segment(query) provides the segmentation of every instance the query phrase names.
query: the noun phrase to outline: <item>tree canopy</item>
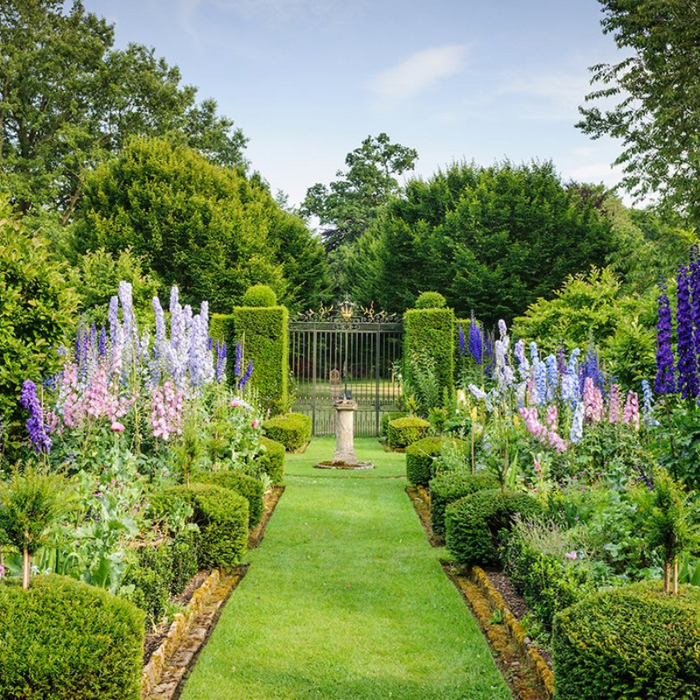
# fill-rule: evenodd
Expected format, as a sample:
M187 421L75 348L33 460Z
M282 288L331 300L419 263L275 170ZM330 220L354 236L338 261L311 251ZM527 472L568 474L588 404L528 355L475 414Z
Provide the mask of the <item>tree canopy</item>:
M623 149L615 162L624 168L623 185L637 197L659 196L663 203L687 215L695 226L700 222L700 151L697 135L700 131L700 46L700 9L696 0L600 0L604 15L602 22L604 32L612 34L618 46L627 56L616 64L599 64L592 67L592 84L598 87L585 98L592 104L602 100L604 105L579 108L584 118L577 126L595 139L606 135L622 140Z

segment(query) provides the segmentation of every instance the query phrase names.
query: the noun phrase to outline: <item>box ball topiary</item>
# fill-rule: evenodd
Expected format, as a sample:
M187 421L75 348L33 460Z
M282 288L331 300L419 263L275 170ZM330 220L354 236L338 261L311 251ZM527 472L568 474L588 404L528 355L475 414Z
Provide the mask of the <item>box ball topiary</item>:
M0 585L0 698L41 698L55 700L135 700L140 699L145 614L129 601L113 596L106 591L63 576L50 575L33 578L29 590L10 584Z
M594 593L554 616L553 647L556 695L557 700L596 700L603 698L638 700L656 699L694 700L700 697L700 587L682 586L678 596L664 595L661 582L645 582Z
M495 490L500 486L495 476L483 472L479 472L473 475L462 471L448 471L437 475L429 481L430 497L430 508L431 526L434 533L441 536L445 535L445 511L447 506L455 501L478 491L487 490Z
M445 510L446 545L459 563L467 565L495 566L501 563L497 544L499 532L504 529L510 529L515 514L519 514L525 520L541 513L542 508L537 500L527 494L490 490L476 492L451 503Z
M441 293L429 291L420 294L415 303L415 309L429 309L444 308L446 305L446 299Z
M311 437L311 417L304 414L294 413L289 413L282 415L276 416L264 422L262 427L266 437L283 445L287 452L295 452L304 451Z
M249 529L257 526L262 518L264 487L260 480L243 473L227 470L212 472L198 472L193 475L193 480L198 483L204 483L213 484L231 490L247 499L249 507Z
M429 422L418 417L407 416L407 417L391 420L388 424L387 438L388 444L392 449L404 449L415 442L425 437L430 427Z
M191 521L199 527L199 534L197 539L198 561L200 568L218 568L229 569L239 564L247 546L249 513L247 500L239 494L222 487L211 484L193 483L189 487L182 485L169 488L151 495L151 514L171 512L174 503L183 501L191 505L193 509Z
M413 485L428 486L431 479L435 475L434 466L435 459L439 457L444 447L448 445L454 449L466 454L468 450L467 442L454 438L436 437L425 437L411 444L406 449L406 469L408 482Z
M273 484L278 485L282 483L284 478L284 470L285 446L278 442L267 437L263 436L259 439L260 451L256 459L271 480Z
M388 425L390 421L400 418L403 418L409 415L405 412L400 412L389 412L382 414L380 426L381 432L381 436L388 436Z
M277 298L275 292L268 286L263 284L259 284L250 287L243 296L241 306L248 307L272 307L277 305Z

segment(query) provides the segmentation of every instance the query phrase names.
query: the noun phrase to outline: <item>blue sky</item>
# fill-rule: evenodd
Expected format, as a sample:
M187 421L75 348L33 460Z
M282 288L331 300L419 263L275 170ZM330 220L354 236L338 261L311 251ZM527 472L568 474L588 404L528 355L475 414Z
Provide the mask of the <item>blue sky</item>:
M415 148L420 155L414 175L427 177L454 160L473 160L484 166L505 158L515 162L551 159L564 178L613 185L619 176L610 166L620 148L613 140L593 141L576 129L577 110L589 88L589 65L620 60L612 38L602 34L598 0L158 0L84 0L85 7L115 23L118 47L133 41L154 47L157 54L181 69L184 82L199 87L199 98L213 97L250 139L246 157L276 190L285 191L293 204L301 202L308 187L317 182L328 183L344 165L344 157L368 136L386 132L392 141Z

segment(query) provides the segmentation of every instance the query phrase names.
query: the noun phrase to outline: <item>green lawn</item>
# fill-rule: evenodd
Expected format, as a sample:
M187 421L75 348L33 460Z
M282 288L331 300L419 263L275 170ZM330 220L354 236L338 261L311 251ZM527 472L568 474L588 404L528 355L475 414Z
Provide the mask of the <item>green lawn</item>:
M438 561L439 552L430 548L405 492L404 455L384 453L374 439L356 440L358 458L373 461L378 467L369 473L312 470L313 463L333 456L333 438L316 438L305 455L287 456L287 488L259 549L250 554L251 569L228 603L183 692L183 700L310 698L353 700L397 698L404 700L504 700L512 697L493 662L487 646L456 590L444 575Z

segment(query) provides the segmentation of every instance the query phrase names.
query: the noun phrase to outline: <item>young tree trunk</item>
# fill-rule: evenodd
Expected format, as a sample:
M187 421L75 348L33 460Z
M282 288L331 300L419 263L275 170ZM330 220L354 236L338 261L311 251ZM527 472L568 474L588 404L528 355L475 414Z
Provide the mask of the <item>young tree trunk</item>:
M474 423L472 419L471 424L471 472L473 476L475 473L475 442Z
M678 559L676 558L673 565L673 591L674 595L678 595L679 591L678 580Z
M28 551L25 547L23 550L23 568L22 585L23 589L29 589L31 566L31 557Z
M664 593L667 594L670 592L671 564L667 559L664 563Z

